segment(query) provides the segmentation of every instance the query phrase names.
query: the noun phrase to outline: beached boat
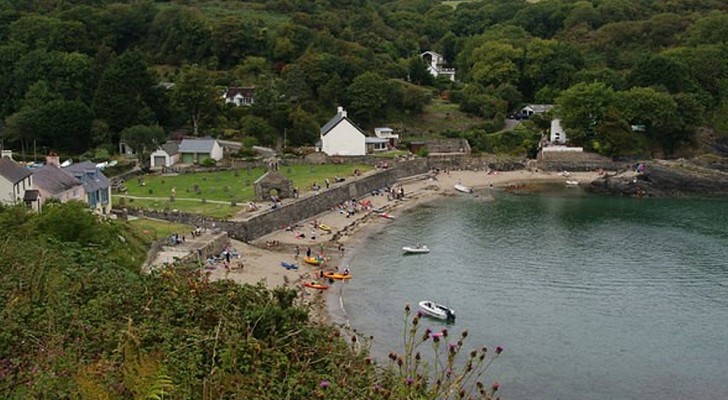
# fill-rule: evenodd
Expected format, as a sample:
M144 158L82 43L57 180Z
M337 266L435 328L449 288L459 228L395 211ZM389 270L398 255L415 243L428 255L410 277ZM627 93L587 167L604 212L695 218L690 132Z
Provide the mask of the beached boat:
M330 288L330 286L313 282L307 282L303 284L305 285L303 286L307 287L320 290L325 290Z
M566 180L565 182L568 187L575 187L579 185L579 182L575 180Z
M324 259L315 257L304 257L303 260L306 263L312 265L316 265L316 266L320 265L324 263Z
M285 262L281 262L281 266L289 270L294 270L299 268L297 265Z
M417 245L415 246L408 246L402 247L403 252L407 254L412 254L429 253L430 249L425 245Z
M455 319L455 312L450 308L445 306L428 300L424 300L419 302L420 309L424 314L438 319L451 321Z
M332 228L329 226L324 224L320 224L319 223L318 228L323 231L330 232L332 231Z
M383 213L379 214L380 217L388 219L395 219L395 216L391 214L386 213Z
M455 190L465 193L473 193L473 189L470 187L469 187L459 183L454 185Z
M353 275L349 274L345 274L336 272L324 272L323 276L330 279L340 280L344 280L351 279Z

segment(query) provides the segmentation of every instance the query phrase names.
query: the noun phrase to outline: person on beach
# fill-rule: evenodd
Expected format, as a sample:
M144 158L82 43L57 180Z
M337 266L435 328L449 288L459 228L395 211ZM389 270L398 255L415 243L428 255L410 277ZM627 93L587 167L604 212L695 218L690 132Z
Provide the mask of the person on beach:
M311 256L312 251L310 247L308 247L306 253L307 258L310 258Z
M295 252L294 259L298 259L298 258L300 254L300 249L298 245L296 245L295 248Z

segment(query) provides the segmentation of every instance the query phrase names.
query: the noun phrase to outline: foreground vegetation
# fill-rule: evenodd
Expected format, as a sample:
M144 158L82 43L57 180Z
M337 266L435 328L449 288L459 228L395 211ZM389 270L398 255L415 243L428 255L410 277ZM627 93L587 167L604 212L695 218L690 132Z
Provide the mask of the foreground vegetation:
M435 399L426 387L422 368L415 368L414 352L407 360L409 377L400 370L376 367L357 340L343 340L332 326L310 323L308 309L299 304L295 290L287 289L266 290L263 286L237 285L230 281L212 282L195 269L182 267L148 275L138 273L149 239L132 224L96 220L81 203L49 204L40 216L21 208L0 208L0 298L2 306L0 313L0 397L7 399L47 398L106 399L194 398L199 399L241 398L270 399L295 398L368 399ZM440 381L438 392L459 396L458 373ZM405 359L395 358L395 367Z

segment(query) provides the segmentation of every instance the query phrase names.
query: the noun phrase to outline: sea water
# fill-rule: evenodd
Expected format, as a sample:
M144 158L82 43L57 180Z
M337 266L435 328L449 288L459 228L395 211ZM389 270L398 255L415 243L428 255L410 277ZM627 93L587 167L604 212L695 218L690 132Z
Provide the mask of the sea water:
M447 305L457 311L457 323L447 326L454 338L464 329L469 331L465 349L502 346L505 350L484 380L500 382L502 399L534 400L541 399L728 399L728 200L702 199L640 199L594 196L574 190L547 194L520 195L495 193L445 198L405 212L366 239L349 261L354 280L336 285L330 298L336 319L345 319L361 334L374 336L372 352L382 358L390 351L401 351L404 306L427 298ZM421 242L432 250L429 254L404 256L400 248ZM445 326L441 321L425 319L425 326L438 330Z

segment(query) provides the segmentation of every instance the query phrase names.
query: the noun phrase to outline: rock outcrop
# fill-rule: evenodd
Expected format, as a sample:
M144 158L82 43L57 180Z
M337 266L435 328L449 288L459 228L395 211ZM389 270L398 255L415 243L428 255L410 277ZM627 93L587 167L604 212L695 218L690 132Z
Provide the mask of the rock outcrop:
M613 175L608 175L592 182L587 188L590 192L617 194L639 197L643 196L658 197L669 196L673 197L686 196L728 196L728 173L700 166L688 161L653 161L643 164L643 168L640 173L634 170L626 171Z

